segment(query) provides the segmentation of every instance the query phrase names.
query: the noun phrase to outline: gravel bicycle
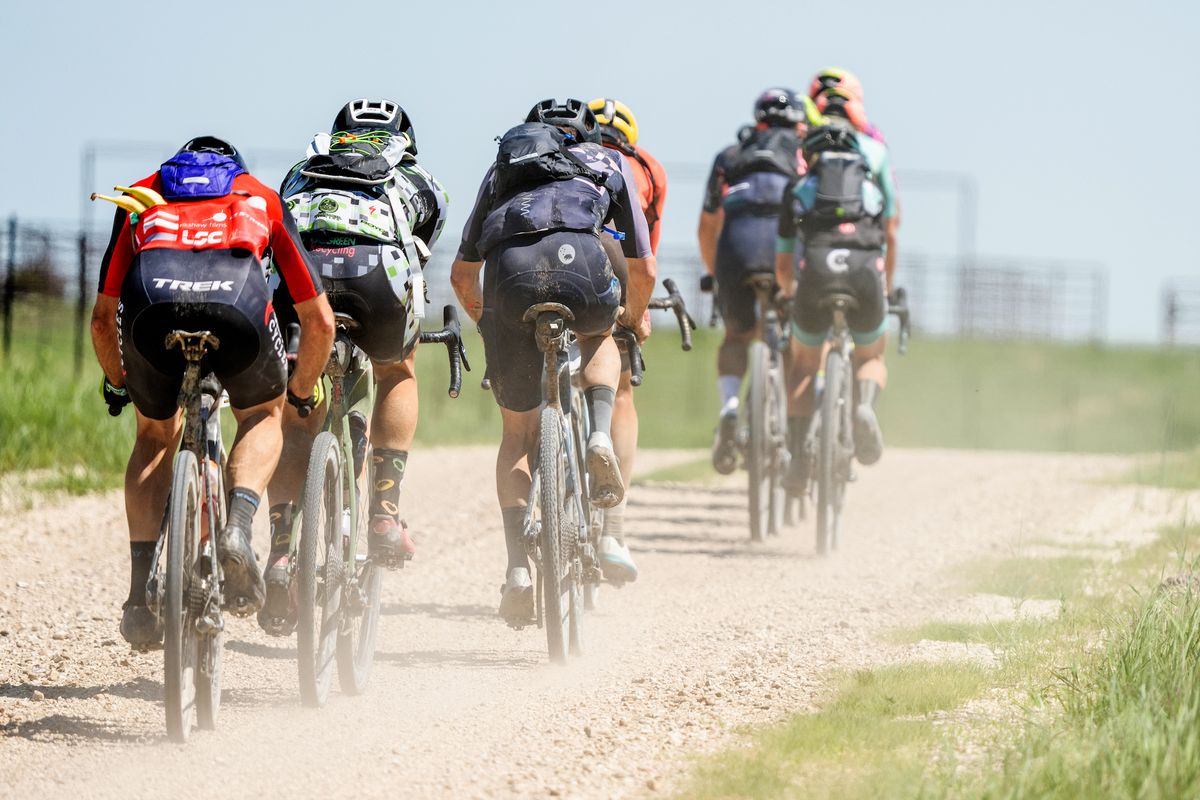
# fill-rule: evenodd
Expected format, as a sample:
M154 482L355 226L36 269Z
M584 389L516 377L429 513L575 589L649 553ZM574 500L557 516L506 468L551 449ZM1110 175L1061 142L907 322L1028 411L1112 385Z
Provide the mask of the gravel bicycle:
M322 432L313 440L301 502L299 534L293 533L289 546L289 568L296 604L299 684L303 704L320 707L327 701L335 662L341 688L346 694L359 694L364 690L372 668L378 626L383 569L401 565L378 563L359 550L367 526L363 466L370 461L366 438L351 435L351 411L362 414L373 406L374 390L370 359L349 338L361 325L351 315L335 311L336 337L322 376L327 388L328 408ZM446 305L443 330L421 334L421 342L446 344L450 355L451 397L457 397L461 388L461 368L468 365L455 308ZM291 332L288 352L293 355L299 347L298 336ZM286 624L286 620L273 620L274 625Z
M171 331L165 338L166 349L180 348L185 364L179 399L184 415L182 442L173 462L171 489L146 588L147 606L158 616L163 626L165 708L168 737L175 742L186 742L194 725L214 730L219 713L224 620L222 614L222 571L216 554L216 535L225 525L224 452L221 437L219 409L222 391L212 378L202 379L202 362L206 352L220 348L219 339L209 331Z
M821 300L820 307L831 314L832 324L828 335L823 365L817 376L815 402L818 409L805 441L805 452L811 459L810 482L815 485L817 520L816 552L823 555L839 547L841 523L847 483L853 480L853 461L855 448L853 436L854 376L852 357L854 346L846 316L858 308L858 301L849 294L831 293ZM898 287L888 299L889 313L897 316L900 322L898 353L907 353L910 331L909 312L905 290Z
M749 347L749 371L743 417L738 427L737 442L742 452L748 475L750 534L752 542L761 542L769 535L777 535L783 526L787 500L782 481L791 459L787 445L787 399L783 352L788 345L775 300L776 285L773 274L757 273L748 276L745 281L755 292L759 323L755 339Z

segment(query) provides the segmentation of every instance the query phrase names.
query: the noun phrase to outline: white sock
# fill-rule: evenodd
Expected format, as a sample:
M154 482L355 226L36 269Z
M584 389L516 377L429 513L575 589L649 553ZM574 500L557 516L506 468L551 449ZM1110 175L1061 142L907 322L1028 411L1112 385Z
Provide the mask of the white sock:
M741 377L734 375L722 375L718 377L718 383L719 395L721 400L722 414L737 409L739 402L739 396L741 385Z

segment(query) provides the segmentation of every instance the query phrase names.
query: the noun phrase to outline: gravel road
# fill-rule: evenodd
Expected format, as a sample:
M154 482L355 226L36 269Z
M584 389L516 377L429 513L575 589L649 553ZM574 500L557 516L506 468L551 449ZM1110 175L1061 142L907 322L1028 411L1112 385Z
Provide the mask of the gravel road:
M811 522L759 547L747 541L744 478L736 476L710 484L635 487L627 519L642 575L638 583L604 593L602 609L587 618L587 657L565 669L547 664L540 630L511 631L494 616L503 565L502 536L492 490L492 450L463 447L414 453L403 499L421 551L409 568L387 576L375 673L364 697L335 695L322 711L298 707L293 641L265 637L248 619L231 622L225 658L224 703L218 732L197 732L185 747L164 742L161 653L132 654L116 632L129 569L120 494L108 493L0 515L0 795L19 798L254 797L326 798L615 797L660 796L680 786L695 755L737 742L739 726L767 722L812 706L828 671L911 656L884 638L887 629L979 606L955 584L954 567L984 556L1054 551L1054 541L1105 549L1145 539L1166 520L1178 520L1181 496L1112 483L1130 463L1118 458L895 450L851 487L842 551L827 560L814 557ZM648 453L643 465L698 457Z

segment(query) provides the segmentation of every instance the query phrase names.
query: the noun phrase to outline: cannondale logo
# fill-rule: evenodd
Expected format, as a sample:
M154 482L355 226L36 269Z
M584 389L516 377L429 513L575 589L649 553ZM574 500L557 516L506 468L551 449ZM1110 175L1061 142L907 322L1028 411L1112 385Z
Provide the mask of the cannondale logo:
M831 271L837 273L844 273L848 271L849 266L848 261L850 253L849 249L834 249L829 252L826 258L826 264Z
M574 247L569 244L563 244L558 251L558 257L561 263L565 265L569 265L575 260L576 252Z

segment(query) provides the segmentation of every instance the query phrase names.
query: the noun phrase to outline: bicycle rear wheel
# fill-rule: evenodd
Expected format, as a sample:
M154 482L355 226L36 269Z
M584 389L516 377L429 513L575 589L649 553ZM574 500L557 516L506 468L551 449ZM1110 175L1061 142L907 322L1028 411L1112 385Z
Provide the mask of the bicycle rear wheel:
M846 372L847 366L841 352L835 349L828 353L825 364L825 378L820 409L817 472L817 552L823 556L836 546L835 536L841 488L838 484L841 480L837 462L840 457L840 441L842 434L844 391L843 384L847 379Z
M599 563L600 541L605 521L605 510L592 505L590 501L590 490L586 465L586 447L590 429L582 392L572 386L571 401L571 428L575 475L580 488L580 499L587 526L587 540L590 551L587 559L590 563L583 565L583 571L581 575L583 608L587 610L594 610L598 607L601 580Z
M768 535L778 536L785 524L788 499L783 483L787 453L787 398L781 358L773 352L767 375L767 457L769 489Z
M208 538L201 543L197 568L192 572L197 583L190 594L193 613L199 616L206 612L212 583L219 580L219 565L216 559L214 531L223 530L226 519L224 493L223 470L218 467L211 470L206 463L205 468L209 477L203 481L203 490L208 499L201 513L211 513ZM223 627L200 638L196 677L197 707L197 723L201 729L214 731L220 709L220 686L224 637Z
M196 717L196 673L198 646L194 615L188 598L196 564L200 526L201 487L196 454L186 450L178 453L174 459L172 487L170 495L166 550L165 595L163 599L165 691L166 721L169 738L177 742L185 742L189 736Z
M369 559L347 551L346 564L354 564L355 578L349 588L352 595L348 597L337 642L337 652L339 683L343 691L348 694L361 694L365 689L372 670L381 606L381 593L383 569Z
M565 476L563 467L561 415L555 408L547 407L541 411L538 467L540 478L540 490L539 573L543 602L543 624L546 632L549 660L561 663L566 661L566 649L570 636L570 612L571 602L567 571L563 558L563 508Z
M297 574L298 616L297 638L299 684L302 703L320 708L326 702L331 685L342 603L343 576L342 572L340 523L342 515L341 456L337 441L332 433L322 432L315 439L309 461L304 491Z
M769 384L770 356L767 346L761 342L753 342L749 349L750 375L747 402L748 429L747 456L749 499L750 533L751 541L762 542L771 528L772 498L769 404Z

